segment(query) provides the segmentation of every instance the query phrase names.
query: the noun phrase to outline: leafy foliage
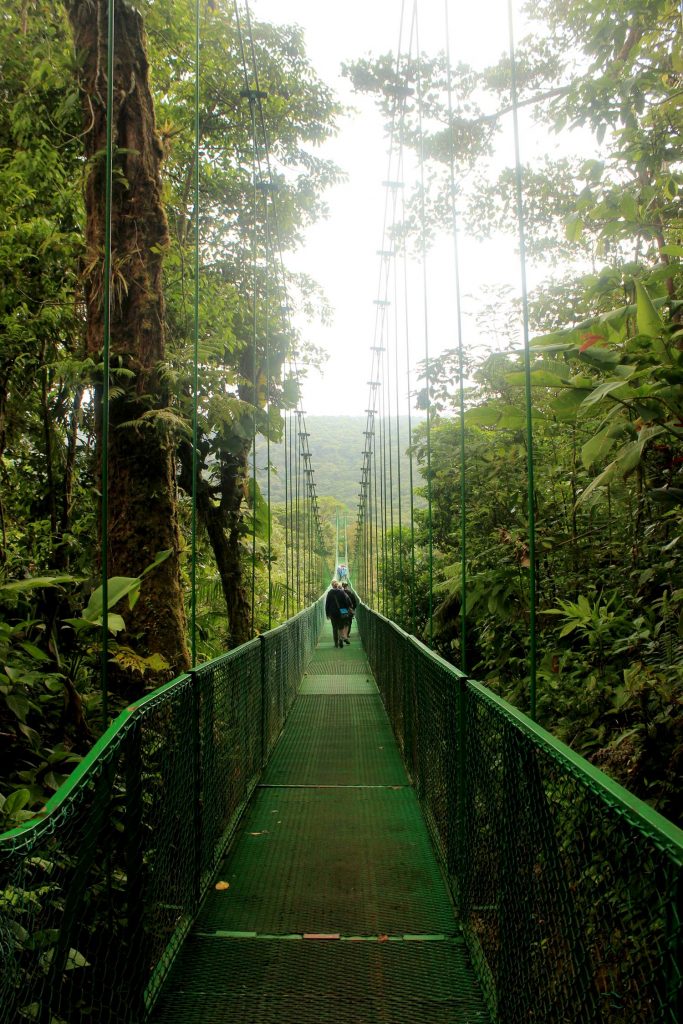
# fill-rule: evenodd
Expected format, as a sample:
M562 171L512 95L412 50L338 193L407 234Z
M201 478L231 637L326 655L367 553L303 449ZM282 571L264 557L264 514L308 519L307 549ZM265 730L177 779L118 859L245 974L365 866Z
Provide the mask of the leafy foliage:
M165 598L152 573L121 564L109 582L108 609L103 608L102 589L92 584L98 573L100 366L99 346L86 350L88 323L84 298L102 260L99 250L86 253L84 186L101 153L87 163L83 152L99 97L83 97L78 88L87 55L75 53L64 5L53 0L11 1L0 20L2 71L0 115L0 276L0 729L3 753L0 780L7 822L34 812L100 730L99 635L104 613L110 634L111 684L123 698L167 679L172 671L162 651L150 650L139 631L129 628L132 612ZM300 29L252 22L253 44L263 92L262 111L278 195L263 191L254 204L252 120L244 92L243 45L231 3L210 4L203 17L200 116L200 212L194 201L194 84L187 70L194 58L194 18L188 6L167 0L142 5L160 150L163 154L163 200L170 230L152 255L164 263L165 354L161 363L150 370L144 388L125 352L126 339L117 336L110 383L110 399L133 409L115 429L137 448L172 452L182 489L192 490L191 467L186 466L192 432L194 225L200 215L198 453L201 496L196 570L200 656L213 655L238 640L227 599L250 574L252 517L258 533L254 627L261 630L267 620L267 523L274 523L273 567L283 563L284 538L257 487L249 483L249 454L255 433L278 441L282 432L282 411L297 405L297 383L282 371L297 338L288 318L298 304L312 314L325 305L312 282L292 276L273 288L278 257L273 246L276 204L278 241L285 252L299 243L303 229L323 212L322 192L340 177L337 167L316 155L315 147L333 132L340 106L308 62ZM116 309L126 300L128 271L113 255L113 300ZM284 574L273 573L270 608L285 616ZM115 153L115 186L126 194L125 150ZM189 601L190 547L182 542L180 571ZM179 512L186 537L190 532L189 503L181 490ZM232 547L230 572L220 563L221 537ZM249 595L239 612L249 628ZM286 283L290 312L281 310Z
M680 98L680 8L671 0L652 3L543 0L526 8L532 32L517 45L518 102L546 132L564 136L560 158L532 152L521 171L528 258L538 273L554 274L531 296L531 414L535 471L539 646L539 712L542 722L668 814L679 814L673 795L679 785L683 758L681 576L677 553L683 533L683 368L680 221L683 109ZM478 324L492 354L467 357L464 422L458 416L459 354L446 351L429 366L431 425L431 518L418 516L419 561L432 538L436 586L435 641L440 650L520 706L527 707L529 662L529 514L526 497L527 446L523 359L511 340L520 310L508 295L482 298ZM401 114L405 142L426 157L427 196L415 184L399 234L415 238L451 228L450 154L454 153L461 222L471 234L516 233L516 174L495 156L494 140L512 109L510 57L480 72L462 64L452 69L450 98L445 55L401 55L402 84L414 87L408 102L396 88L394 54L355 61L346 70L356 90L373 93L387 120ZM459 516L461 472L465 474L467 547L461 550ZM426 476L426 436L422 425L413 442ZM462 428L467 451L463 468L453 465ZM466 610L469 649L460 651L460 616ZM417 604L424 605L425 575L418 579ZM465 595L460 583L463 558L468 581ZM393 579L394 567L385 565L383 579Z

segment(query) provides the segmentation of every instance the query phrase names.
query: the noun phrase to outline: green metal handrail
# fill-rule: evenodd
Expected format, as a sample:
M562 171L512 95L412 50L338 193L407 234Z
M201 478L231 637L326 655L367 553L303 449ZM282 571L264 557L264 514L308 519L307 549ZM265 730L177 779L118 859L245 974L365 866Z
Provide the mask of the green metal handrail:
M0 1023L27 1021L76 1024L144 1021L198 909L241 814L280 733L325 618L322 599L281 626L173 680L124 710L37 816L0 836Z
M677 1021L682 977L680 900L683 860L683 832L510 705L464 675L384 617L361 605L357 614L363 643L461 916L464 932L494 1020L502 1024L673 1024Z

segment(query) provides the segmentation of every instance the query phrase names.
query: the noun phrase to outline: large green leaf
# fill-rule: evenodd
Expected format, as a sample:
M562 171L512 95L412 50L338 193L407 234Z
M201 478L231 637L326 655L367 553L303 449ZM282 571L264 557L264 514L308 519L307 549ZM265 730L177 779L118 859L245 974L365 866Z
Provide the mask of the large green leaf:
M128 597L129 607L133 608L138 600L142 579L155 569L171 555L171 548L158 552L153 560L142 572L139 577L111 577L107 582L107 610L109 611L125 597ZM82 619L93 624L101 625L103 613L103 587L101 585L91 593L87 606L82 613ZM120 616L108 615L108 627L111 632L117 632L125 626ZM69 620L73 625L73 620Z
M533 369L530 374L531 387L557 387L564 386L567 380L567 376L562 376L543 369ZM505 379L509 384L525 386L526 381L526 375L524 371L517 371L505 375Z
M605 398L611 395L615 398L624 397L628 397L630 393L630 389L622 378L617 378L606 381L596 387L588 396L584 398L581 404L583 411L597 404Z
M499 421L501 414L501 410L499 406L491 404L485 404L465 410L465 420L469 425L486 426L495 426Z
M664 325L652 302L648 293L640 280L636 278L634 282L636 294L637 318L637 323L638 333L654 338L660 337L664 329Z
M126 596L134 595L133 604L137 598L141 582L141 577L113 577L108 580L107 589L107 610L111 609ZM91 594L87 605L82 613L82 617L91 622L101 624L103 611L103 587L99 586Z
M577 508L586 502L589 497L600 487L605 486L617 475L617 466L616 461L613 461L595 478L591 482L579 496L576 502Z
M11 593L21 593L28 592L37 588L46 588L62 586L65 583L75 583L83 581L79 578L68 574L63 574L56 576L48 576L32 577L27 579L12 581L8 583L0 583L0 591Z
M610 425L597 433L582 446L581 452L581 456L583 464L586 469L590 469L591 465L604 457L609 452L616 442L612 426Z
M635 469L640 464L646 447L649 441L664 432L665 428L662 426L642 427L637 440L631 441L626 444L620 449L615 458L588 486L579 497L576 503L577 507L586 501L589 496L599 487L605 486L617 476L625 477Z

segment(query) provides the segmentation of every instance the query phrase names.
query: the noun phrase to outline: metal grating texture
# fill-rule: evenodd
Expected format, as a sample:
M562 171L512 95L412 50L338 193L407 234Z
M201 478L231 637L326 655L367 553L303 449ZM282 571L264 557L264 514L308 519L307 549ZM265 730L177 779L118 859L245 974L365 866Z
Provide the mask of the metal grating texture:
M370 667L365 656L349 656L350 648L331 650L330 655L320 656L317 651L307 664L307 671L312 674L321 675L346 675L371 674Z
M510 706L461 674L383 617L361 606L357 615L365 646L397 737L448 873L470 948L489 1002L500 1024L546 1024L673 1024L678 1021L681 995L681 870L683 863L683 833Z
M163 686L122 713L50 801L42 813L0 837L0 1023L13 1024L23 1020L70 1024L126 1024L143 1019L189 927L247 798L258 778L272 735L278 733L324 619L321 601L282 627ZM277 709L266 720L265 707Z
M324 603L322 599L310 609L305 610L282 625L260 637L263 647L264 705L264 763L271 751L281 731L288 712L295 698L304 671L317 642L324 620Z
M262 782L267 785L405 785L408 781L379 693L372 695L300 695L289 717L286 728L263 775Z
M244 820L241 838L218 873L231 887L224 891L210 891L197 920L198 932L245 931L267 934L336 933L357 935L453 933L456 925L445 884L438 868L414 793L408 788L391 789L377 788L259 789Z
M329 675L311 674L304 677L299 688L299 694L329 695L334 694L378 694L378 689L372 677L369 673L349 675Z
M198 857L192 809L196 803L198 740L195 693L190 678L185 675L119 717L117 730L106 734L65 785L59 803L43 818L0 839L0 1020L12 1024L25 1020L86 1024L93 1021L125 1022L142 1013L144 991L153 969L175 950L188 929L197 906L196 874L185 867Z
M257 779L265 756L264 741L261 724L263 711L264 689L261 676L262 664L261 642L257 638L194 672L195 684L198 690L200 755L202 768L198 805L195 810L197 835L201 843L201 871L199 884L203 888L210 879L236 815Z
M185 946L154 1017L156 1024L194 1024L365 1024L488 1024L489 1018L480 995L472 985L471 971L462 941L414 942L357 942L288 940L282 941L192 937Z

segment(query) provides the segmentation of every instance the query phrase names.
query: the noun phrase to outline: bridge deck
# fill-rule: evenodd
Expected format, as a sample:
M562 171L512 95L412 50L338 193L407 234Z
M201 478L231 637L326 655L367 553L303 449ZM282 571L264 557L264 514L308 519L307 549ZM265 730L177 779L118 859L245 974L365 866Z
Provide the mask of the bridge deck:
M211 890L163 990L154 1015L155 1024L228 1024L399 1024L485 1024L489 1019L472 971L454 911L357 633L345 650L334 649L329 625L313 655L282 735L246 813L240 831L216 876L230 888Z

